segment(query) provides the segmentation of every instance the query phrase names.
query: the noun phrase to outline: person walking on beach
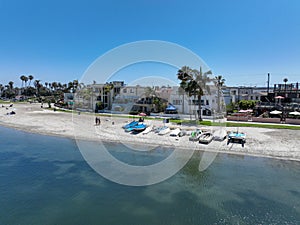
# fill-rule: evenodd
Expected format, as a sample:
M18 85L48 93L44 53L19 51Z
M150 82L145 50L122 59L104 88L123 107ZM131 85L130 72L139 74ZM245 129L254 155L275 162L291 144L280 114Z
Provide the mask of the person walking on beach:
M96 125L100 125L101 123L101 121L99 117L96 117L95 119L95 123Z

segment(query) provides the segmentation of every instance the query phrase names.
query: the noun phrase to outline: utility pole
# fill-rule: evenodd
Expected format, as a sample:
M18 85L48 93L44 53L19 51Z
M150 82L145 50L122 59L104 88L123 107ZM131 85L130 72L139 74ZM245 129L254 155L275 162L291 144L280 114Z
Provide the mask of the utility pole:
M268 73L268 77L267 86L267 94L269 94L269 90L270 78L270 73Z

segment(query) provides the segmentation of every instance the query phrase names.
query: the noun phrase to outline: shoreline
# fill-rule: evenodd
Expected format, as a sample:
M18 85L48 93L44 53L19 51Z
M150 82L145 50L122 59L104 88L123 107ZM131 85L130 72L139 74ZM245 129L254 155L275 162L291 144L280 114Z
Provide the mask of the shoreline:
M125 132L121 127L131 119L123 118L112 118L108 116L101 116L101 126L94 126L94 115L71 113L50 110L41 108L39 104L31 104L15 104L13 108L17 113L14 115L6 115L7 110L4 108L0 108L0 125L6 127L32 133L42 134L42 135L62 137L74 140L95 141L99 141L115 143L121 143L134 149L137 143L147 149L150 145L170 148L174 147L186 150L193 150L206 152L232 154L237 155L279 159L281 160L300 161L300 132L296 130L284 130L261 128L240 127L239 130L247 134L247 141L243 149L240 144L231 144L227 145L226 140L220 142L214 141L207 145L192 142L188 140L188 136L180 137L177 141L174 137L166 136L160 136L152 132L146 135L139 134L133 135ZM145 120L145 122L155 126L162 125L162 121L152 120ZM236 130L236 128L225 127L226 131ZM205 127L209 130L213 127Z
M206 149L195 149L194 151L206 152L213 153L228 155L232 155L243 156L252 157L263 158L272 159L283 160L300 162L300 159L282 157L267 155L258 154L252 153L236 152L224 151L219 151L208 148ZM1 124L0 125L0 126L11 129L13 129L24 132L46 136L64 138L71 140L75 142L78 140L74 137L69 136L65 135L62 136L57 134L44 132L46 133L39 133L32 131L25 130L21 128L17 127L9 126L5 126ZM119 141L117 142L110 140L102 140L100 141L105 143L112 144L110 143L118 144L124 144L124 143ZM99 140L91 139L89 140L77 138L80 140L90 142L99 142ZM163 148L171 148L174 146L168 145L164 146L161 147ZM189 149L182 147L177 147L183 150L184 150L188 151ZM126 144L131 144L131 142L127 142L129 143L125 143Z

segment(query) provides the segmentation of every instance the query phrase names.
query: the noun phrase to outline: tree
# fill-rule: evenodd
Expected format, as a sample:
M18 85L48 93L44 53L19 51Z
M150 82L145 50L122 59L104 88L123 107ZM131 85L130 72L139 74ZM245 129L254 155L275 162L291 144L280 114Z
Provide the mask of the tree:
M39 96L40 88L41 87L40 80L35 80L34 83L35 89L36 87L36 92L37 96Z
M112 107L111 106L111 91L114 87L113 83L106 83L104 86L104 92L107 94L108 98L108 108Z
M288 79L286 78L284 78L283 81L285 84L285 98L286 96L286 88L287 90L286 84L288 81Z
M239 108L243 110L252 109L255 107L256 103L256 101L254 100L242 100L238 102L238 104Z
M74 99L78 98L75 101L75 108L78 107L82 107L93 108L93 103L94 93L92 87L88 87L88 86L83 88L75 94ZM87 101L88 103L88 105L86 107L85 104ZM80 103L81 99L85 100L82 103L81 101Z
M28 77L26 76L24 76L24 80L25 86L24 94L26 97L27 93L27 87Z
M187 66L183 66L182 68L178 70L177 74L177 78L182 81L187 81L193 77L191 75L192 69Z
M13 86L14 82L12 81L11 81L7 84L9 84L9 87L11 91L13 90Z
M59 81L57 85L59 90L61 90L63 86Z
M207 84L212 80L207 76L213 73L210 71L208 71L204 73L203 74L202 69L200 66L200 70L192 69L186 66L185 66L178 70L177 77L181 81L180 86L187 92L190 97L192 96L197 97L198 103L198 117L199 121L202 121L201 112L201 97L205 94L210 92L210 88Z
M0 84L0 98L2 95L2 91L3 93L4 88L2 84Z
M73 82L70 81L67 86L68 86L68 90L70 91L73 90L74 87Z
M72 89L73 93L76 92L77 88L78 88L79 84L78 80L73 80L73 91Z
M25 79L25 75L21 75L23 76L20 76L21 82L22 80L22 89L24 84Z
M218 95L218 104L217 113L220 113L221 111L221 106L220 108L221 102L220 103L221 95L221 89L225 82L225 79L221 76L223 75L217 75L219 76L215 76L215 78L214 82L218 90L217 97Z
M27 87L28 77L26 75L24 78L25 85L25 89Z
M15 97L15 93L13 85L14 83L15 82L11 81L6 85L5 84L5 88L3 92L4 92L5 98L11 98Z
M52 82L52 88L56 91L58 87L58 86L57 82Z
M158 96L154 88L152 88L149 86L148 85L145 89L144 93L145 97L150 98L152 98L156 96L157 97Z
M31 75L28 76L29 82L29 87L31 83L31 81L35 78Z
M167 106L166 102L160 96L155 90L152 86L152 88L148 86L149 87L146 87L144 94L146 98L150 99L150 102L152 102L152 109L155 111L153 112L158 112L165 111L165 109Z

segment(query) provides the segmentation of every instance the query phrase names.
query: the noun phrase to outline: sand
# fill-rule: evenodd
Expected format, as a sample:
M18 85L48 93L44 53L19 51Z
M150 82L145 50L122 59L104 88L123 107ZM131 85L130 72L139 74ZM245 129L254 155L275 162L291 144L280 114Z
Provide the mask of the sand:
M239 132L245 132L247 136L247 141L244 148L239 144L231 143L227 146L227 141L214 141L207 145L196 142L189 141L189 137L185 136L177 138L166 135L161 136L151 132L145 135L141 134L135 135L125 132L121 127L131 120L130 115L126 118L117 118L110 115L105 116L101 114L101 125L95 127L95 115L91 113L79 113L62 112L41 108L41 105L36 103L20 103L6 109L7 103L4 108L0 106L0 125L35 133L65 137L82 140L105 141L122 143L133 149L144 151L163 146L168 147L197 150L212 152L269 157L290 160L295 160L300 161L300 132L296 130L280 129L250 128L239 128ZM209 129L229 131L233 131L238 128L224 127L199 127L202 129ZM146 123L152 126L159 126L164 124L161 120L145 120ZM189 132L197 127L185 126L180 126ZM14 115L6 115L13 110L17 113ZM166 124L175 129L176 124Z

